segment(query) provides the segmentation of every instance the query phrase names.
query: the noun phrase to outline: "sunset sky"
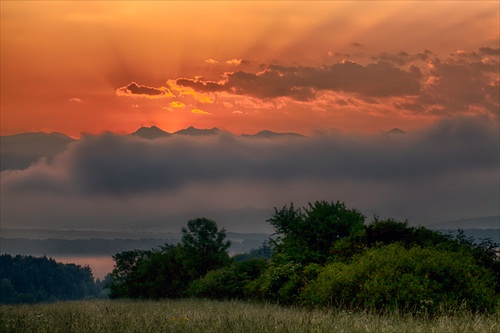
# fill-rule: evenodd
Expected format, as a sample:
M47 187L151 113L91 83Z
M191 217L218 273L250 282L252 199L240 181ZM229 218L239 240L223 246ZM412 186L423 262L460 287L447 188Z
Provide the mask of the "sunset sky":
M42 159L27 169L2 171L0 192L2 226L19 228L120 229L178 231L188 217L204 216L233 222L228 229L248 231L271 230L260 214L293 202L300 206L315 200L340 200L363 211L369 220L374 214L425 224L463 218L500 215L500 177L499 144L500 76L499 57L500 1L217 1L52 1L1 1L1 136L25 132L61 132L80 140L52 160ZM153 124L170 133L191 126L202 128L216 127L235 134L253 134L263 130L300 133L308 137L295 140L265 140L225 135L201 138L175 136L154 141L124 135ZM408 133L397 137L382 134L396 127ZM249 224L228 217L240 212Z
M257 132L264 129L311 134L318 132L378 133L398 127L407 131L423 128L445 117L461 115L482 115L498 122L498 94L499 1L300 1L296 2L238 1L176 1L170 2L98 1L1 1L1 135L31 131L62 132L77 138L83 133L99 133L108 130L118 133L131 133L141 126L155 125L171 133L191 125L203 128L219 127L237 134Z

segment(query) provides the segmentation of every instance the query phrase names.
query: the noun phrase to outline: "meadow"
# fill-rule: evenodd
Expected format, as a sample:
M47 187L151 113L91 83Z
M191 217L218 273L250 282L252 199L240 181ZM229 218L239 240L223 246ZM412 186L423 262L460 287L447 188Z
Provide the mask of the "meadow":
M61 302L32 305L0 306L0 332L7 333L21 332L54 333L93 333L116 332L126 333L171 332L235 332L326 332L351 333L371 332L384 333L395 332L399 333L410 332L453 332L462 333L466 332L497 333L500 328L500 311L485 316L462 311L444 314L431 318L395 312L379 314L366 310L349 311L334 309L314 310L296 307L287 307L266 303L253 303L238 301L218 301L183 299L179 300L146 301L142 300L96 300Z

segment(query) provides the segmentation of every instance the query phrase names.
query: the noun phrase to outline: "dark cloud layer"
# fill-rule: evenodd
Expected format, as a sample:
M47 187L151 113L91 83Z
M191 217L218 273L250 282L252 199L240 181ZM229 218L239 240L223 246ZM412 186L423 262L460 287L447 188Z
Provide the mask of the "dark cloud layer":
M144 85L140 85L134 82L132 82L126 86L117 89L117 93L119 94L132 96L136 95L143 96L157 96L164 95L166 91L158 88L150 87Z
M393 66L388 63L372 64L365 66L347 61L320 68L304 67L289 67L274 65L267 66L259 73L249 73L241 71L227 74L227 81L221 83L184 79L177 80L177 84L190 87L202 91L226 91L237 94L263 98L290 97L297 100L308 100L313 99L316 91L321 90L330 90L348 92L367 96L388 97L386 96L414 95L418 94L420 87L419 79L420 73L416 67L406 71Z
M346 94L364 104L388 104L403 113L425 116L488 115L498 119L500 106L499 49L483 47L475 51L468 52L459 50L446 57L439 56L428 50L413 54L403 51L396 53L383 53L369 58L372 63L362 64L346 60L329 65L319 67L287 66L272 64L262 64L257 68L224 73L219 81L211 81L198 77L194 79L180 77L169 82L181 87L188 87L198 92L211 93L223 92L234 95L248 96L266 100L284 97L301 102L312 102L321 98L323 92ZM170 90L164 87L154 88L132 83L117 90L118 95L151 97L174 96ZM401 102L401 98L405 98L408 102ZM180 87L169 87L175 90Z
M107 134L86 137L50 162L42 161L26 170L14 172L2 172L2 222L12 224L24 213L19 202L36 206L44 199L52 203L38 209L53 210L68 199L77 207L93 206L96 211L105 210L104 217L112 221L128 218L117 201L148 214L149 201L162 202L152 210L165 209L157 217L182 207L187 211L204 206L214 209L218 207L235 208L264 205L268 208L292 201L300 202L319 199L336 200L350 200L373 210L375 204L384 213L395 212L403 217L428 216L462 212L467 201L469 212L491 214L498 210L498 192L499 144L497 127L487 118L460 118L444 121L425 131L398 136L353 137L335 136L272 140L265 140L222 135L201 138L175 137L153 140ZM448 208L444 203L458 196L455 203ZM441 199L443 206L435 207ZM113 213L107 210L115 206Z

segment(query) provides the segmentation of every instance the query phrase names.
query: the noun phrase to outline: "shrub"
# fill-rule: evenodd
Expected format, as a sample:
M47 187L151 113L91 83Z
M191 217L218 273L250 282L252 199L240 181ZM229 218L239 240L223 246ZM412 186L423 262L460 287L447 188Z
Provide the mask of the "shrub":
M245 288L250 282L260 276L267 266L267 262L263 260L254 259L239 263L237 262L230 266L208 272L205 276L192 282L189 287L188 294L193 297L199 297L215 299L241 299L245 298Z
M299 301L298 297L303 287L311 280L315 279L320 268L319 264L310 264L306 266L293 262L289 262L285 264L278 264L274 263L257 279L252 282L247 288L248 294L255 298L277 302L283 304L294 304Z
M433 248L423 248L415 247L407 249L397 243L386 246L371 249L360 255L354 257L352 263L348 264L338 262L326 266L320 271L316 280L310 282L302 291L300 297L304 303L314 305L333 305L361 307L366 306L381 310L402 309L406 311L434 314L441 310L464 307L473 311L489 312L493 310L495 303L495 281L486 269L475 264L474 259L468 254L437 250Z

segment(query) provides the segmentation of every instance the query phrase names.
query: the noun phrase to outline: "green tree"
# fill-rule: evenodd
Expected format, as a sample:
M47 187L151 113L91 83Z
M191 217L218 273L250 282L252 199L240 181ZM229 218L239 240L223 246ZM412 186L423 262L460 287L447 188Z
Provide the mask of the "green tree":
M304 264L313 263L325 263L330 256L332 247L336 241L350 237L363 231L365 216L355 209L348 209L344 203L336 202L317 201L313 204L309 203L309 208L295 209L293 204L280 210L275 208L275 214L267 221L276 229L275 238L270 241L274 251L273 260L292 261Z
M123 251L112 256L115 262L115 266L111 274L111 281L109 285L110 293L110 298L132 297L130 298L138 297L140 291L138 272L138 267L141 261L145 260L150 256L150 251L133 250L131 251Z
M152 299L167 298L175 298L185 296L189 285L192 281L203 276L209 271L222 268L231 262L227 250L231 244L226 239L225 229L219 230L217 225L214 221L204 218L197 218L187 222L187 227L182 228L182 238L180 243L174 246L166 244L158 249L143 251L138 250L126 251L114 255L115 267L111 275L112 280L109 286L110 292L110 298L148 298Z
M182 237L180 245L182 249L184 263L192 279L195 279L204 276L208 271L221 268L231 263L227 250L230 246L231 242L226 240L226 233L223 227L220 231L215 221L205 218L197 218L187 221L187 227L182 227Z
M16 294L15 290L13 286L13 285L9 279L2 279L0 282L0 304L5 304L14 303Z

